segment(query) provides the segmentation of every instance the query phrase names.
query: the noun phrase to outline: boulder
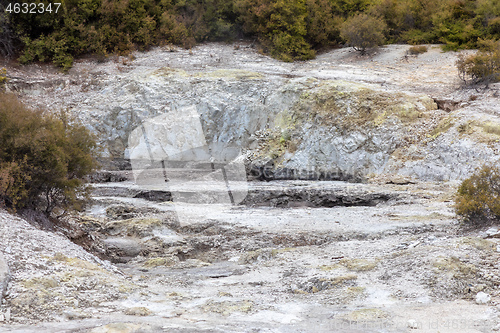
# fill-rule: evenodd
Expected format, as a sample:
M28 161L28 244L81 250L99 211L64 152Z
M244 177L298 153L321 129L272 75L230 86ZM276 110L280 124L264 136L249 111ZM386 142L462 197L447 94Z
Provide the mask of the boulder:
M2 254L0 252L0 303L5 295L10 278L10 273L9 268Z
M483 292L479 292L476 296L476 300L475 298L477 304L487 304L491 300L491 296L488 294Z
M106 239L103 241L107 248L107 254L112 261L119 262L126 262L136 256L139 255L143 248L139 240L132 238L126 238L112 237Z

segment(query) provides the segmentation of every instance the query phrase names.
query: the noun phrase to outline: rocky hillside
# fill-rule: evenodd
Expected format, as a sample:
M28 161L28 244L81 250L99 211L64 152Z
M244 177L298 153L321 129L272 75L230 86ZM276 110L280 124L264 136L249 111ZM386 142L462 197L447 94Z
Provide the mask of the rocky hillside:
M348 49L333 50L310 62L282 63L261 55L247 45L205 44L190 51L167 47L101 62L82 58L67 75L41 64L24 67L6 64L10 78L8 87L26 103L53 111L68 110L93 130L101 142L105 169L92 177L92 195L86 212L66 217L58 227L29 213L23 219L0 209L0 332L107 332L268 332L487 333L500 330L500 232L497 227L471 230L462 227L454 214L453 199L458 181L484 162L497 162L500 136L500 107L495 84L488 90L462 89L455 70L456 53L442 53L437 46L416 57L406 56L407 46L390 45L364 57ZM247 173L254 178L272 182L246 181ZM223 168L217 163L234 160ZM370 180L358 183L337 180Z
M122 168L121 160L130 158L129 134L148 119L177 111L181 118L183 109L196 108L207 143L215 142L243 148L250 164L256 170L269 169L268 178L343 179L358 179L390 174L398 174L424 180L451 180L462 179L483 162L498 160L500 121L495 89L481 92L461 89L454 65L457 53L442 53L438 47L430 47L428 52L418 56L405 56L406 46L386 46L373 55L361 56L349 49L332 50L309 62L282 63L259 54L245 45L233 46L208 43L189 51L173 48L158 49L151 52L135 54L133 59L118 57L104 63L88 60L79 61L68 75L58 74L49 68L36 66L8 69L12 79L8 86L30 104L70 110L98 134L106 156ZM187 111L185 123L193 122Z

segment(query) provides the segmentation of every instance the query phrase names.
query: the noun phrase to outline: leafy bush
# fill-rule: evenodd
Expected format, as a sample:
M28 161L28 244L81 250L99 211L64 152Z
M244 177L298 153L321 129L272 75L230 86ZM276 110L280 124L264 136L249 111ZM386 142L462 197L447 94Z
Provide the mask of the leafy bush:
M455 206L456 214L462 217L466 222L475 224L482 223L493 220L500 220L500 168L491 166L485 166L469 178L463 181L458 190L455 200Z
M466 85L473 85L471 86L483 85L487 86L491 83L500 81L500 41L493 41L481 41L481 49L476 54L467 56L463 55L464 54L459 55L456 65L459 73L459 76Z
M305 0L288 1L284 0L240 0L236 2L236 8L239 14L243 24L243 28L246 33L256 34L262 43L274 57L284 61L305 60L313 58L315 54L310 45L305 39L307 31L306 26L307 9Z
M317 48L333 46L341 42L340 33L340 28L344 20L342 11L335 11L335 5L332 1L326 0L307 0L306 5L308 13L305 19L306 25L306 40L312 45Z
M440 1L430 0L382 0L374 5L370 10L370 14L377 17L381 17L387 25L387 35L390 42L406 42L414 44L433 42L428 40L430 36L425 36L433 27L432 16L439 11L439 5Z
M412 46L408 49L407 53L410 55L412 55L416 56L420 54L426 53L428 50L427 46L423 45L420 45L416 46Z
M59 214L69 209L81 207L83 197L85 194L84 177L92 171L96 165L94 157L96 150L96 143L89 131L84 127L68 120L64 113L57 117L45 113L40 110L33 110L26 108L13 94L0 94L0 202L5 206L13 209L26 208L39 210L48 215L55 213Z
M6 83L8 80L7 76L7 72L5 68L0 68L0 92L4 90L4 87Z
M367 49L371 49L383 44L385 40L384 33L386 29L386 24L380 19L364 14L359 14L352 17L347 20L342 27L341 32L341 37L351 46L356 50L364 54Z
M479 39L500 39L500 6L497 0L271 0L68 0L63 2L58 13L30 14L4 12L6 1L0 1L0 55L12 56L19 52L21 62L50 61L67 70L71 65L74 57L91 52L102 57L112 53L125 54L137 49L144 50L152 46L173 43L188 48L205 41L229 41L246 36L260 41L264 49L273 56L284 60L307 59L314 56L314 49L334 46L341 42L341 28L346 20L351 21L359 15L367 15L379 23L373 26L381 30L389 43L407 43L411 44L444 43L447 50L454 50L477 47ZM362 39L367 40L376 40L376 44L382 43L380 31L375 29L373 35ZM49 4L48 0L34 0L34 2ZM343 40L349 40L345 30ZM351 31L357 27L351 24Z

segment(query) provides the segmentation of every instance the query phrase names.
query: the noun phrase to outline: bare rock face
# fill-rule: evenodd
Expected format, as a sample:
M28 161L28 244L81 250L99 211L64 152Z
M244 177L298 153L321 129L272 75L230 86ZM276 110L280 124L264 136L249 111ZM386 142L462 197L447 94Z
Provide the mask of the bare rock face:
M204 142L241 148L246 151L247 162L261 179L297 179L360 180L373 175L398 174L424 180L452 180L465 178L479 164L494 155L494 138L472 138L466 133L460 133L461 119L448 110L440 109L431 97L425 94L389 91L377 85L339 80L320 80L309 77L287 78L238 70L217 70L212 72L192 73L167 67L150 70L134 71L116 81L109 82L100 94L91 95L88 107L82 106L78 114L100 137L110 159L118 161L135 157L138 145L143 144L141 159L153 154L178 154L184 144L198 135ZM150 141L169 142L163 148L153 144L147 151L143 137L156 127L165 129L163 134L157 131ZM152 124L153 119L172 119L176 119L175 124ZM474 160L473 165L463 160ZM179 144L175 147L171 146L171 142ZM481 126L475 123L470 126Z
M5 294L7 290L7 288L10 278L10 274L8 266L2 254L0 252L0 305L2 300L2 299Z
M423 123L431 118L430 113L436 110L437 106L431 98L422 94L389 93L371 85L335 80L322 81L311 78L286 79L279 77L264 76L257 73L229 70L195 75L169 68L161 68L155 70L132 73L106 88L92 100L92 108L83 112L82 116L106 144L108 156L113 159L135 158L136 146L143 144L141 158L147 158L149 153L168 154L172 151L176 152L188 138L187 133L200 133L208 143L215 142L248 149L249 162L259 166L267 159L273 159L273 179L308 178L348 179L383 172L392 153L399 147L420 134L409 131L412 125ZM163 135L156 131L156 136L149 138L150 142L160 140L158 136L163 136L165 142L179 142L180 147L171 147L170 143L162 147L152 146L148 153L143 135L156 127L148 119L163 119L162 115L172 118L175 113L175 128L168 129L168 124L157 124L159 128L165 128ZM286 170L293 170L293 175L288 174Z
M31 77L24 80L12 80L8 88L22 93L29 104L70 110L98 135L105 154L115 168L131 168L129 158L149 158L150 154L165 156L182 151L190 140L240 147L246 154L249 169L257 179L300 179L359 180L379 175L396 175L423 180L457 180L467 178L474 169L486 162L494 162L499 160L500 119L497 98L494 93L478 95L459 89L455 69L456 54L442 53L438 47L433 47L423 56L402 61L407 46L388 46L366 59L353 56L347 49L333 50L310 62L286 64L262 56L247 47L238 50L217 44L206 44L191 52L180 50L173 52L160 48L137 56L135 60L123 68L118 61L99 64L89 61L77 62L69 75L71 79L51 73L30 73ZM164 133L160 137L143 139L151 128L164 128ZM148 140L178 145L145 147ZM151 120L172 119L176 122L156 124Z
M361 179L366 175L383 173L391 155L408 141L423 134L410 129L416 124L420 125L431 118L431 114L437 109L436 105L428 96L399 93L388 93L370 85L341 81L317 81L309 79L307 89L301 90L299 99L292 107L279 113L274 120L274 126L264 131L264 139L260 141L260 145L251 152L252 159L263 162L267 156L273 159L274 167L272 178L277 179L295 178L336 180ZM297 90L298 80L290 83L291 90Z

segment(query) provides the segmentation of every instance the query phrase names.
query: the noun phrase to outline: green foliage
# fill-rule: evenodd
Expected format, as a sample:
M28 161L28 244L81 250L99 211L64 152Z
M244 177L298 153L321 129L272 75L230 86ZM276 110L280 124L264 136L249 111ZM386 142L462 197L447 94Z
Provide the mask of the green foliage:
M20 62L25 63L36 61L51 61L65 70L70 68L74 57L88 53L97 54L103 58L112 53L125 54L137 49L145 50L152 46L173 43L188 48L205 41L230 41L245 36L259 40L263 50L280 59L288 61L308 59L314 56L314 50L335 46L342 42L340 31L346 20L351 21L360 15L366 15L379 23L375 28L382 28L381 21L387 26L382 31L387 42L416 44L433 43L443 43L445 51L477 47L480 39L500 39L500 5L498 0L248 0L65 0L58 13L30 14L10 14L3 11L0 2L0 55L9 56L15 54L15 45L20 46ZM378 29L373 36L363 39L381 39ZM48 4L48 0L32 0L36 4L41 2Z
M283 61L290 62L296 60L306 60L314 58L315 54L310 45L306 42L304 38L300 36L293 36L286 32L280 32L271 36L271 55L274 57Z
M305 0L288 1L284 0L238 0L236 3L236 8L243 23L243 28L246 33L254 34L258 35L261 42L270 52L275 57L284 61L305 60L313 58L315 54L310 45L305 39L307 31L306 26L307 9Z
M480 40L479 44L481 48L476 54L467 56L463 55L464 54L459 55L456 65L461 79L467 85L483 85L488 86L488 84L500 81L500 41Z
M4 87L5 85L8 80L7 76L7 72L5 68L1 68L0 71L0 92L4 90Z
M307 0L306 5L308 13L305 19L306 25L306 40L312 45L317 48L332 46L337 44L341 41L340 34L340 28L344 20L342 16L343 13L335 13L333 2L328 0Z
M371 49L383 44L385 40L384 33L386 26L385 22L380 19L364 14L359 14L348 19L341 28L341 37L352 47L363 54L365 53L367 49Z
M82 203L82 197L85 193L83 178L92 171L96 165L93 156L96 150L96 143L92 136L86 128L68 120L64 113L57 117L46 114L39 110L28 109L11 94L0 94L0 200L5 206L15 209L24 208L37 209L42 211L48 215L54 212L60 213L68 209L79 208Z
M463 181L458 190L455 200L455 206L456 214L462 217L465 222L477 224L493 220L500 220L500 168L491 166L485 166L469 178Z
M411 44L431 43L437 41L432 32L433 26L433 14L439 12L444 0L382 0L371 8L370 13L376 17L380 17L387 23L387 36L390 42L407 42Z

